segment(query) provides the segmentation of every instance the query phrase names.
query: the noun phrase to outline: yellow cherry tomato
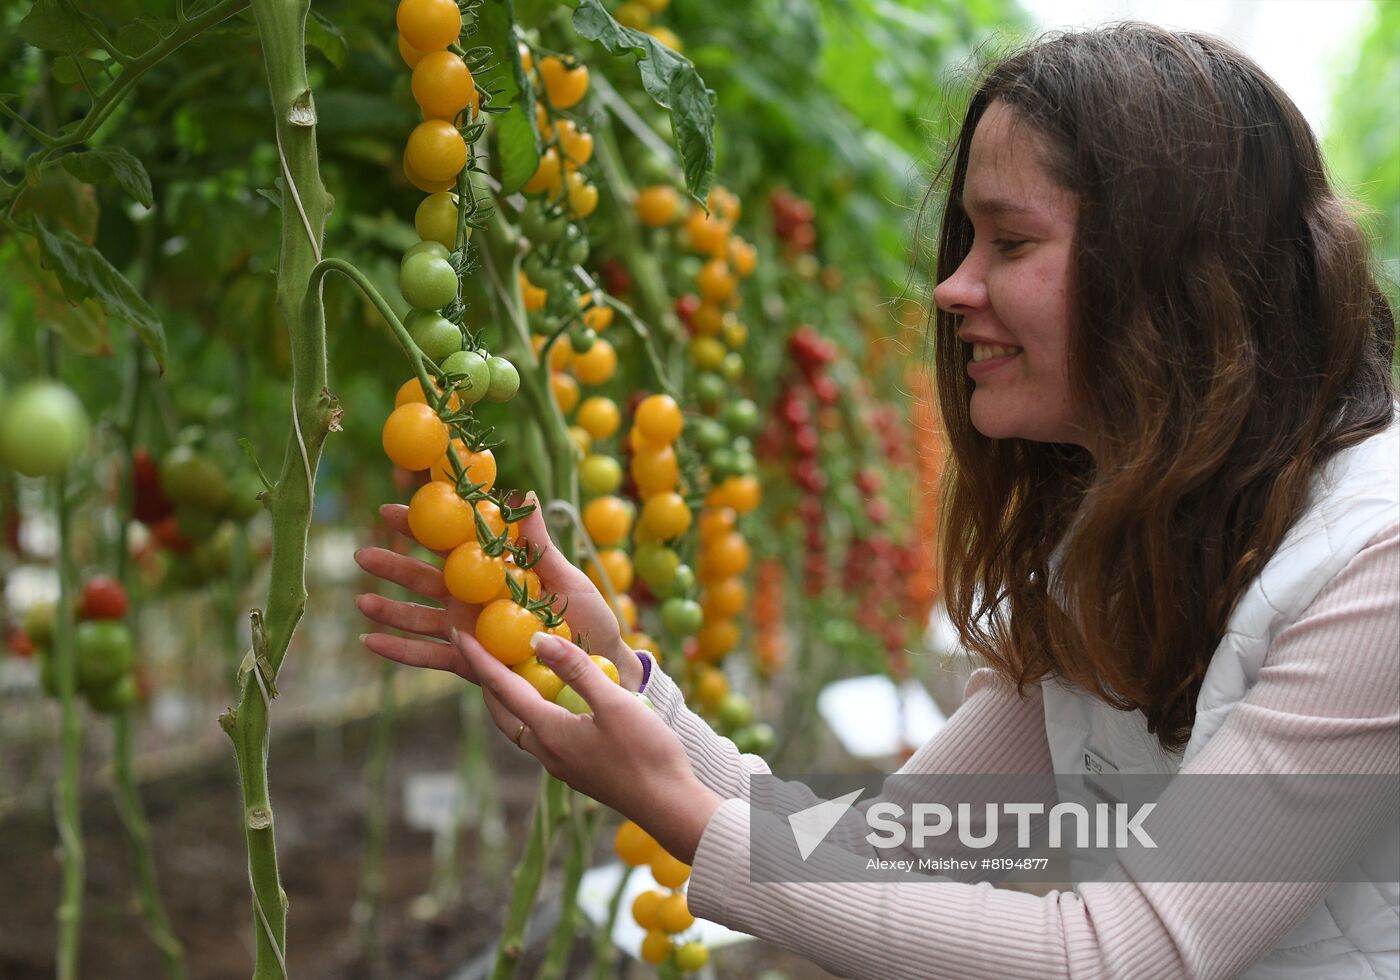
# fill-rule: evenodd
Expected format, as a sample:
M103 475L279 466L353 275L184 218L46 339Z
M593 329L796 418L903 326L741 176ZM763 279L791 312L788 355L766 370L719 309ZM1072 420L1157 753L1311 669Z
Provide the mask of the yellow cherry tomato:
M594 440L607 439L617 431L621 422L621 414L616 404L612 399L601 396L594 396L584 400L579 407L576 418L577 424L584 428Z
M475 536L475 527L471 505L458 495L453 484L437 481L432 481L419 488L411 499L408 511L408 523L414 538L426 548L442 551L454 549Z
M659 965L669 958L673 950L673 943L665 933L658 931L649 931L643 939L640 950L641 959L649 965Z
M728 577L708 581L700 595L700 603L706 620L730 618L739 615L748 604L748 589L739 577Z
M598 188L588 182L584 175L572 170L564 177L567 186L568 208L571 217L578 219L587 218L596 209L599 197Z
M411 80L411 89L415 99L426 116L449 120L454 119L465 108L476 103L476 91L471 71L462 59L451 51L441 50L425 54L414 68Z
M690 941L679 946L674 952L674 961L677 967L683 972L689 973L696 972L704 968L709 961L709 951L700 941Z
M546 701L553 701L564 685L563 681L555 672L536 657L532 657L512 667L513 671L526 679Z
M636 451L633 456L630 470L639 490L645 496L675 489L679 478L678 460L672 447L667 446L659 449Z
M631 528L633 517L632 506L619 497L608 495L593 499L584 506L582 516L585 529L596 545L605 547L619 544L625 539Z
M603 571L607 573L608 580L614 592L619 595L628 591L633 583L634 573L631 560L625 551L617 548L607 548L599 551L598 556ZM602 593L607 594L599 567L590 559L585 562L585 572Z
M657 493L647 498L643 505L640 517L640 526L659 540L668 540L684 534L692 524L692 515L682 495L671 491Z
M494 486L497 475L497 463L491 449L484 449L478 452L471 451L461 439L453 439L447 453L433 465L431 475L433 480L455 483L450 457L454 455L464 470L467 478L470 482L483 485L479 488L488 492Z
M421 123L410 133L406 150L406 160L415 172L428 181L443 181L456 177L466 164L466 146L461 135L452 123L439 119L428 119Z
M634 427L650 444L658 446L672 444L681 434L684 427L684 420L682 412L678 404L671 396L664 394L657 394L646 397L636 408Z
M556 134L563 156L562 162L565 169L573 170L588 163L593 154L594 142L592 135L581 129L573 120L563 119L557 123Z
M589 73L586 66L579 64L572 68L568 67L560 58L552 56L541 59L539 66L539 72L550 104L556 109L565 109L576 105L587 93L589 85Z
M659 930L660 923L657 915L661 901L667 897L667 893L653 889L640 893L634 901L631 910L635 922L646 931ZM645 862L638 862L649 864L652 857L656 853L660 853L660 845L656 844L654 854L649 854Z
M690 876L690 866L673 857L663 849L659 854L655 855L650 863L650 868L654 879L664 887L675 889L680 888Z
M478 616L475 629L475 637L487 651L507 666L513 666L529 659L534 654L528 642L532 636L543 629L543 625L538 617L510 599L497 599L486 605Z
M411 47L423 52L441 51L457 40L461 30L461 16L455 0L400 0L396 13L396 24L401 35Z
M488 602L498 597L505 572L505 562L501 556L492 557L485 554L480 545L474 537L455 548L448 556L443 569L444 581L449 592L461 602L477 605Z
M612 378L617 366L617 356L614 348L610 342L602 338L598 338L587 352L574 354L573 359L574 373L580 383L594 386L603 384Z
M609 659L600 655L594 654L590 658L607 677L615 684L620 684L620 677L617 666Z
M562 191L562 180L559 155L554 148L550 147L540 156L539 163L535 172L522 188L526 193L537 194L548 192L551 197L557 197Z
M663 227L673 223L679 211L680 196L674 187L658 184L642 188L638 193L635 205L635 209L639 222L648 227Z
M439 192L430 195L421 202L415 212L415 228L421 240L438 242L450 251L456 247L456 237L460 212L455 194L447 192ZM467 237L470 237L471 225L466 226Z
M571 376L561 371L552 371L551 376L551 390L555 401L562 413L567 414L572 411L578 402L580 394L578 382Z
M412 402L394 408L386 421L382 433L382 443L386 453L396 465L413 471L427 469L447 451L450 439L450 429L426 403Z
M631 867L647 864L661 847L646 831L633 821L625 820L616 832L614 839L614 849L619 858ZM656 928L640 922L646 928ZM653 893L660 897L662 893Z
M424 56L425 52L418 50L408 43L408 42L401 33L397 35L397 42L398 50L403 60L410 69L414 68Z
M685 894L677 892L664 899L658 907L658 918L662 931L671 934L683 932L688 929L694 924L696 918L689 912Z
M425 179L412 168L405 150L402 163L405 176L413 186L426 193L435 193L449 190L455 187L455 177L438 181L430 181Z

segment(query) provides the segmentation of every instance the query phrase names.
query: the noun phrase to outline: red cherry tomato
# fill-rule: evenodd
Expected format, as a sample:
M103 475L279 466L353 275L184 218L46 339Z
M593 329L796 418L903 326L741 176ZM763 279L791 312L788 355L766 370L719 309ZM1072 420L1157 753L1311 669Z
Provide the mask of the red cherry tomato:
M83 588L78 605L78 618L89 620L118 619L124 617L129 607L129 599L126 591L119 581L109 576L100 575L91 579Z

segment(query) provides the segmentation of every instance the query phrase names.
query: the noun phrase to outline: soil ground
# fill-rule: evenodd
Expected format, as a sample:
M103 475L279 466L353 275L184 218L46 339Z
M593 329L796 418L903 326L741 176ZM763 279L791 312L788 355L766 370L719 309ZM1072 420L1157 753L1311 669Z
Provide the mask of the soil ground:
M503 914L507 884L472 873L477 864L474 837L468 834L463 863L468 875L461 904L434 920L424 922L409 913L413 900L427 891L431 866L432 835L407 828L402 815L403 782L410 773L451 769L459 740L456 700L450 697L400 710L391 757L390 815L378 955L371 960L360 954L352 921L366 838L366 793L363 764L372 724L362 720L335 729L277 730L269 764L283 882L290 901L288 955L290 976L313 978L447 978L492 946ZM235 771L231 752L142 785L142 794L154 837L161 886L176 932L185 945L192 980L233 980L251 975L253 937ZM83 928L82 977L152 980L163 976L162 965L135 912L128 856L118 816L108 794L93 791L83 802L83 828L87 872ZM0 975L11 980L36 980L53 976L54 916L59 884L54 818L50 810L29 808L9 812L0 822ZM718 951L714 961L718 977L806 980L830 974L795 956L754 941ZM521 841L537 784L537 768L492 734L492 763L501 779L511 846ZM654 971L623 958L618 976L652 977ZM570 975L593 976L580 944Z

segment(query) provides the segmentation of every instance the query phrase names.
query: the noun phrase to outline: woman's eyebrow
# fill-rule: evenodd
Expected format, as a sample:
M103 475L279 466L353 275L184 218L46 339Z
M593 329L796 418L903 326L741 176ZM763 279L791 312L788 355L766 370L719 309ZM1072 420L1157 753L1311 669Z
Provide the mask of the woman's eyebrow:
M970 198L959 196L958 203L966 213L990 216L997 216L1006 214L1016 216L1034 216L1036 212L1032 208L1008 200L996 198L983 199L974 197Z

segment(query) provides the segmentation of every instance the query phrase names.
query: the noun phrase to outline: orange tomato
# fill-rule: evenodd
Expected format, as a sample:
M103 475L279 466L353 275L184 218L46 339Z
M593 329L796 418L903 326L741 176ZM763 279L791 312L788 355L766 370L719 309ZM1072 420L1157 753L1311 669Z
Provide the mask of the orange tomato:
M702 544L698 571L699 577L707 582L738 575L748 567L751 557L750 549L744 537L738 531L733 531Z
M423 52L437 51L446 48L457 40L461 30L461 16L455 0L400 0L396 12L396 24L402 38L413 48Z
M750 513L760 505L762 494L761 486L756 476L751 475L728 477L706 495L706 506L729 507L740 513Z
M647 397L636 408L634 426L648 442L654 445L669 445L679 437L684 427L684 419L680 407L670 395L658 394Z
M559 157L557 151L551 147L541 155L535 172L522 188L526 193L535 194L548 192L551 197L558 196L562 191L562 177Z
M747 606L749 597L747 588L739 577L729 577L714 580L707 583L700 596L700 601L706 620L727 618L737 616Z
M635 210L639 221L646 227L663 227L673 223L679 210L679 195L675 188L667 185L653 185L642 188L638 193L635 204Z
M449 555L444 565L443 572L446 587L453 597L464 603L483 604L498 597L506 573L504 558L487 556L477 541L473 538L456 547Z
M546 701L553 701L564 685L563 681L555 672L536 657L532 657L510 668L529 682Z
M685 533L692 524L692 514L683 497L677 493L668 491L658 493L647 498L643 505L639 521L640 526L649 534L660 540L669 540Z
M691 327L694 334L698 337L710 337L718 335L724 326L725 318L733 315L726 313L716 305L703 302L696 310L691 319Z
M587 92L589 85L589 73L586 66L579 64L572 68L568 67L559 57L549 56L539 61L539 72L550 104L557 109L569 108L580 102Z
M676 892L664 899L658 908L658 917L662 931L671 934L683 932L691 927L695 921L694 916L689 912L687 902L684 893Z
M616 832L614 839L614 849L619 858L629 866L633 867L649 863L661 846L640 826L629 820L625 820Z
M600 298L595 300L595 304L586 309L582 315L584 324L600 334L612 324L615 317L614 309Z
M659 449L637 451L632 458L630 470L639 490L643 496L672 490L676 487L679 477L678 460L675 452L671 447L667 446Z
M395 464L409 470L426 470L447 451L451 430L425 402L411 402L396 407L386 420L382 433L382 443L386 453Z
M608 495L593 499L584 506L582 516L584 528L597 546L610 546L618 544L624 540L631 529L633 514L631 506L619 497Z
M419 488L411 499L408 512L408 523L414 538L425 547L440 551L453 549L476 536L471 506L459 496L451 483L432 481Z
M504 561L503 577L500 582L496 598L512 598L512 591L504 579L508 577L524 588L528 598L536 600L542 593L542 585L538 575L533 569L526 569L522 568L511 561Z
M417 378L410 378L401 385L396 394L395 401L395 407L414 402L422 404L428 404L421 384ZM460 398L454 393L448 400L448 407L451 412L460 409ZM441 396L441 389L435 388L437 396Z
M713 540L726 534L735 528L737 519L736 513L733 509L722 506L707 506L700 515L699 522L699 536L702 543Z
M587 352L573 354L573 366L575 375L581 383L594 386L603 384L613 377L617 364L617 356L614 348L606 339L598 338Z
M499 536L507 530L503 515L497 504L489 500L478 500L475 505L476 509L493 536ZM518 536L518 523L510 525L508 539L513 540Z
M572 411L577 404L580 396L579 386L577 381L567 373L555 370L551 374L551 390L553 397L561 412L567 414ZM556 344L556 348L563 345Z
M695 207L688 215L685 222L686 231L692 251L719 257L725 254L731 225L712 214L707 216L702 209Z
M528 610L509 599L497 599L486 605L478 616L475 629L475 637L489 653L508 666L513 666L529 659L534 654L528 642L532 636L543 629L540 619Z
M657 914L661 901L667 897L667 893L656 890L648 890L638 895L632 906L632 913L635 922L644 929L651 931L659 929L659 920ZM660 845L656 843L656 851L660 852ZM646 861L638 863L650 863L650 854Z
M679 888L690 877L690 866L673 857L663 849L659 854L655 855L650 863L650 867L654 879L664 887L675 889Z
M620 684L620 677L617 666L609 659L600 655L591 655L590 659L596 664L601 671L615 684Z
M537 312L543 309L546 304L548 295L546 290L531 283L525 273L521 272L518 277L524 306L527 312Z
M702 298L713 304L723 303L732 295L737 287L737 283L726 262L719 258L712 258L703 265L697 277L696 284Z
M757 250L754 245L734 235L730 240L728 247L728 254L729 264L740 278L749 278L756 269L757 259Z
M741 637L739 625L732 619L707 620L696 634L697 655L700 660L711 663L715 662L737 647Z
M588 163L592 156L594 147L593 137L588 132L581 130L573 120L561 119L556 126L557 137L563 154L563 165L566 170L576 169Z
M565 175L569 216L576 219L587 218L597 208L599 193L596 187L590 183L584 175L575 171L571 171Z
M598 558L603 570L606 574L614 592L619 595L628 591L633 583L634 572L631 560L625 551L615 548L599 550ZM603 580L598 566L591 559L585 562L585 572L604 595L607 591L603 586Z
M615 605L609 603L621 630L627 632L634 630L637 623L638 615L636 603L629 595L619 594Z
M428 181L443 181L455 178L465 165L467 153L465 142L453 123L440 119L428 119L421 123L410 133L406 149L406 160L416 173Z
M672 941L665 933L653 930L647 932L643 939L639 952L642 960L649 965L657 966L663 963L671 956L674 947Z
M410 69L414 68L424 56L425 52L418 50L408 43L401 33L397 35L397 44L400 55Z
M621 421L621 414L615 402L610 397L594 396L584 400L577 410L576 422L595 440L602 440L610 437L619 429Z
M718 705L729 692L729 682L723 672L709 665L703 665L703 672L699 673L695 685L695 695L700 704L707 709L712 710Z
M497 464L491 449L484 449L479 452L474 452L468 449L461 439L453 439L449 450L432 468L432 480L456 483L449 457L454 454L465 471L465 475L470 482L481 485L480 490L489 491L494 486L497 475Z
M411 92L426 116L448 120L454 119L463 109L476 102L476 91L471 71L461 58L450 51L441 50L425 54L414 68L411 81Z

